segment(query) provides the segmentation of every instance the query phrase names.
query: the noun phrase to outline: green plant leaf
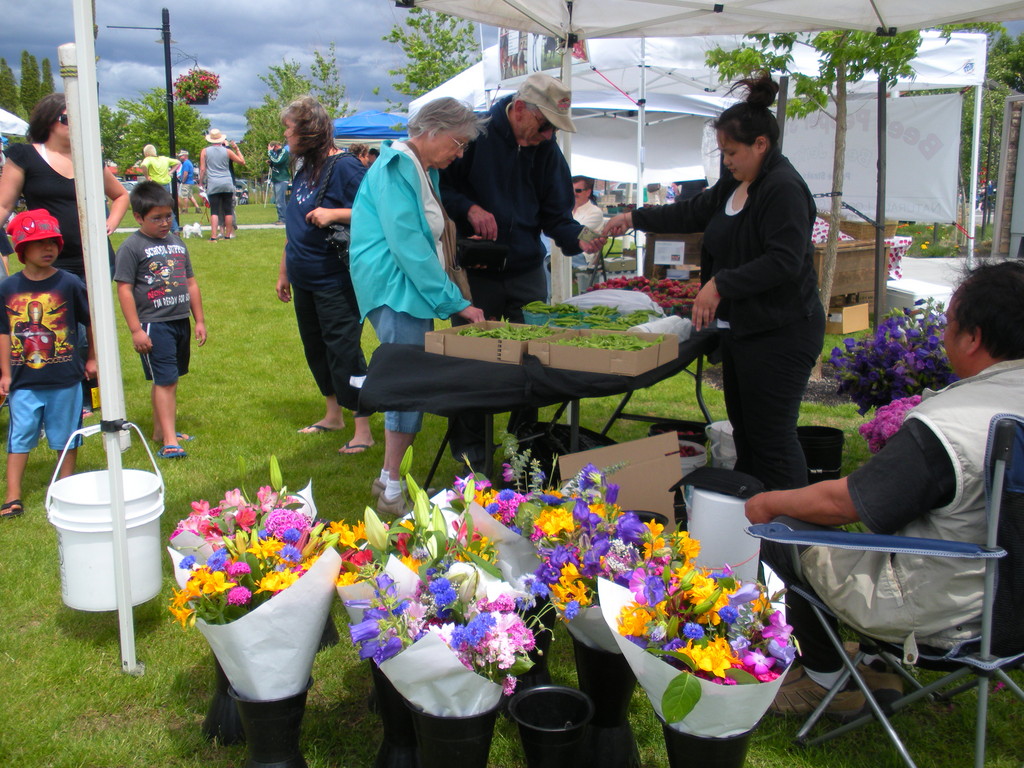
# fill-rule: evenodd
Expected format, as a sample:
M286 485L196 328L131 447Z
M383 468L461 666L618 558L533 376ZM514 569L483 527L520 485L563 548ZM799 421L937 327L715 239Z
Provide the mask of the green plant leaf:
M682 720L692 711L701 698L701 688L699 680L693 675L684 672L679 674L671 680L662 697L662 713L666 721L670 723Z
M735 668L728 668L725 673L727 677L735 681L739 684L758 684L760 681L753 675L745 670L733 667Z

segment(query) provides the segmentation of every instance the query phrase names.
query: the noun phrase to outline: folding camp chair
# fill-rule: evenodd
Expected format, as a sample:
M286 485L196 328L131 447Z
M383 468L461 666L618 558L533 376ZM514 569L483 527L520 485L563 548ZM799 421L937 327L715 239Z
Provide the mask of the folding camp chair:
M994 677L1024 702L1024 692L1006 673L1024 660L1024 576L1024 416L997 416L990 424L986 462L986 503L987 533L985 546L940 540L836 531L793 531L782 523L757 524L746 529L755 537L791 545L795 567L799 569L797 546L820 546L951 558L984 559L985 571L980 635L952 650L919 648L916 658L908 658L901 647L866 638L862 644L879 650L884 659L911 684L911 692L890 703L880 704L856 667L865 654L849 656L830 622L831 612L813 591L797 583L788 587L807 599L844 663L840 678L794 738L801 745L816 745L877 719L908 767L916 766L888 717L921 698L945 699L976 688L975 767L984 766L989 684ZM843 689L851 677L865 695L869 711L853 721L815 737L808 738L834 696ZM947 673L936 681L923 686L900 666L899 657L922 668Z

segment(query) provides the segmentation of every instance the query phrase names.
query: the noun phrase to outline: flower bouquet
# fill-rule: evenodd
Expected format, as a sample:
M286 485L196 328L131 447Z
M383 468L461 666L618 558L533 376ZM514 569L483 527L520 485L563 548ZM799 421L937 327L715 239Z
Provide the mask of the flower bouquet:
M205 104L214 99L219 91L220 85L219 77L213 72L202 68L194 67L177 78L174 83L174 90L176 98L191 104Z
M215 547L200 565L191 554L179 562L179 567L191 571L184 588L173 590L169 609L184 628L195 626L203 633L236 692L246 699L258 701L277 699L297 694L307 689L314 656L328 617L341 560L334 546L337 537L325 529L325 523L313 525L304 513L287 503L289 497L261 489L263 501L250 521L251 504L228 493L229 501L240 501L232 507L233 535L221 535L222 546Z
M762 586L755 582L741 583L728 572L714 572L694 566L697 549L685 534L676 534L668 548L672 553L668 563L651 561L632 571L627 587L602 579L599 585L601 607L607 624L659 716L670 728L700 737L725 738L748 732L756 725L775 696L797 652L781 613L773 609Z

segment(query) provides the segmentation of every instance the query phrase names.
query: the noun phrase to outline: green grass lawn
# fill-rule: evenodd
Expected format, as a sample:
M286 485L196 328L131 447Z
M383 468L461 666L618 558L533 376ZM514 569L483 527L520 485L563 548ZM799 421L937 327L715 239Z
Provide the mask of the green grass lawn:
M25 517L0 524L0 592L4 617L0 623L0 680L4 682L0 724L1 765L105 768L134 766L215 767L242 766L245 747L223 747L205 742L199 731L212 686L212 656L198 631L182 631L165 609L173 580L165 557L163 593L134 611L138 659L146 665L139 678L121 673L117 614L77 612L62 606L55 531L47 521L43 501L52 470L52 454L41 448L32 453L25 481ZM273 291L285 233L278 229L243 230L234 241L187 240L206 305L209 339L205 348L193 348L192 369L179 386L178 429L196 435L186 460L159 462L167 488L161 535L166 537L196 499L218 502L223 492L238 485L251 492L268 480L268 457L278 456L288 486L295 490L311 478L321 516L355 521L370 500L370 483L382 464L382 416L372 417L378 445L362 455L340 457L335 450L352 434L298 435L295 430L318 419L324 407L300 352L292 309L277 300ZM303 752L311 768L370 766L379 740L378 720L365 709L370 677L347 640L318 654L304 723ZM875 726L823 748L803 751L790 746L798 723L767 718L755 736L747 765L770 767L874 768L899 765L881 731ZM972 724L968 693L963 704L923 706L900 718L920 766L968 765L972 746ZM998 691L992 701L989 765L1018 766L1024 758L1022 707L1008 692ZM680 376L634 395L630 411L671 418L698 418L691 378ZM148 436L152 427L148 388L119 316L119 338L127 414ZM800 423L838 426L847 434L844 468L847 472L867 458L865 443L854 431L862 420L852 404L835 407L806 405ZM644 694L636 693L631 714L645 767L667 765L660 730ZM491 766L517 768L524 764L515 728L500 717L491 754ZM417 442L414 475L423 479L446 422L428 414ZM557 683L576 684L570 642L560 627L553 645L552 671ZM618 398L584 401L582 423L600 429ZM100 439L94 436L80 450L79 470L99 470L106 464ZM270 223L276 217L272 206L240 206L240 223ZM647 424L622 421L611 433L619 441L645 436ZM125 467L146 468L149 461L137 441L123 456ZM707 400L716 420L725 417L720 392L707 390ZM439 482L447 484L458 466L447 456L440 466ZM347 625L339 603L333 613L344 638ZM376 344L368 325L363 342L368 355Z

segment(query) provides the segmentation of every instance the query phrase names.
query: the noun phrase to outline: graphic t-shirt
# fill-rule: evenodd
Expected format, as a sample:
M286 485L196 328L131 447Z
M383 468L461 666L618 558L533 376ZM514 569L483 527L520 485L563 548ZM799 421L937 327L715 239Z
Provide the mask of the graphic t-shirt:
M83 361L76 350L85 341L79 338L78 326L90 324L86 287L79 277L58 269L54 275L39 281L29 279L20 272L0 282L0 301L5 309L0 320L0 335L10 335L12 389L55 389L69 387L83 380L85 374Z
M170 233L163 239L151 238L136 230L118 249L114 277L115 282L132 284L135 303L140 322L163 322L190 317L190 299L187 280L194 276L187 249L177 235Z

